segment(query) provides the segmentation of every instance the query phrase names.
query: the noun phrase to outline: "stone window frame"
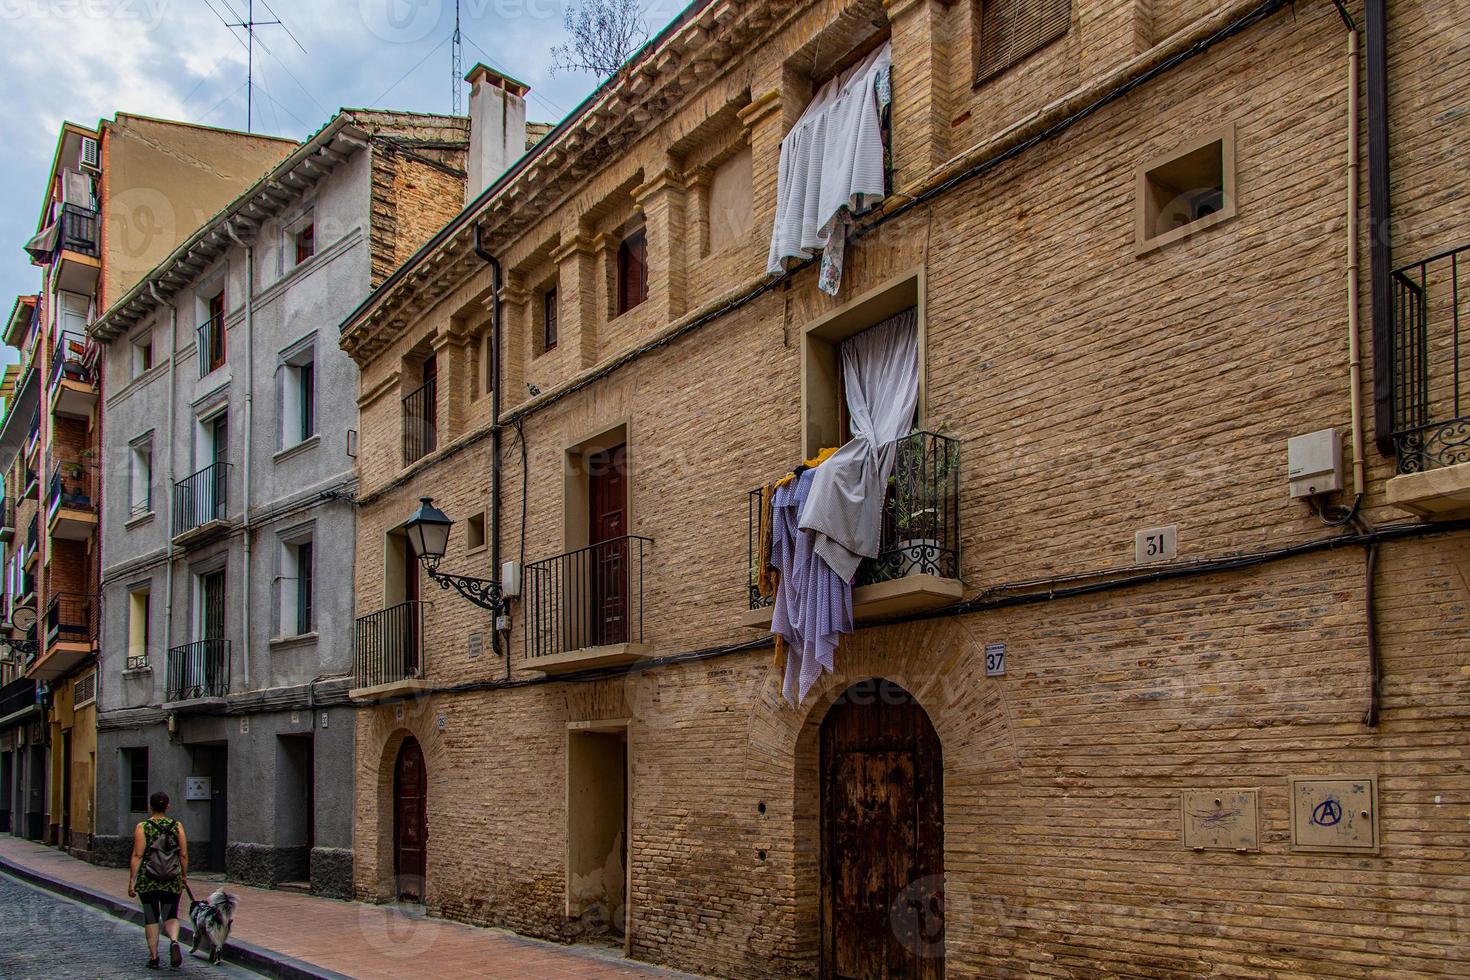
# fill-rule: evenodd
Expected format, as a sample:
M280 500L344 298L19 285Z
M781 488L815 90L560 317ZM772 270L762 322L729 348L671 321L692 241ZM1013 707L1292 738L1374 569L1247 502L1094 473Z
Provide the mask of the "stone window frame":
M1157 250L1233 219L1238 214L1236 125L1232 121L1202 133L1138 164L1135 169L1134 219L1135 257L1140 258ZM1215 144L1220 144L1220 178L1221 206L1211 214L1190 221L1182 226L1154 235L1150 226L1156 217L1151 212L1160 185L1153 176L1160 171L1203 151Z
M1075 12L1074 0L971 0L971 66L972 86L977 88L1001 76L1070 33ZM1017 20L1029 20L1024 29L1012 33L1020 36L1013 42L1014 48L988 59L985 50L986 6L1009 5L1020 10L1008 10L1005 15ZM1033 9L1053 5L1057 10ZM1057 15L1065 4L1065 18Z

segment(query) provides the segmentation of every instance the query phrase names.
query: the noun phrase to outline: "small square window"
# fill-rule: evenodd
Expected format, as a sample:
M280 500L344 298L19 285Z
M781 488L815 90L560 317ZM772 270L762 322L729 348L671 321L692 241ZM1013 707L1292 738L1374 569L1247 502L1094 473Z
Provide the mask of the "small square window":
M1066 34L1071 23L1071 0L976 0L973 64L976 85L1004 72L1048 44Z
M469 516L466 522L466 549L473 552L486 546L485 521L485 515L483 511Z
M1135 233L1137 254L1142 255L1234 217L1236 211L1233 125L1220 130L1177 148L1139 166L1136 177Z
M131 375L134 379L154 367L152 333L151 329L144 332L131 341Z
M302 264L314 255L314 225L308 224L302 229L296 232L294 236L295 260L296 265Z
M315 252L315 234L313 212L308 210L283 227L282 234L282 252L280 264L282 274L288 273L314 256Z

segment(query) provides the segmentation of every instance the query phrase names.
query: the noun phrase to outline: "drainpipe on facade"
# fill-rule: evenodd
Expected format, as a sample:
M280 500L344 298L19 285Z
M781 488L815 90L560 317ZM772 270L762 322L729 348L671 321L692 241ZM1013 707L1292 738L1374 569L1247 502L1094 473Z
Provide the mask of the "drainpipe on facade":
M252 500L253 396L254 374L253 324L254 258L253 244L242 241L228 223L226 229L231 238L245 249L246 264L244 284L245 326L245 387L243 473L242 479L243 501L242 527L244 546L244 601L242 616L242 648L243 692L251 689L251 668L250 653L251 631L251 597L253 567L251 514Z
M1394 453L1392 400L1391 339L1392 312L1390 282L1392 263L1390 213L1387 22L1386 0L1365 0L1365 15L1368 177L1370 232L1371 325L1374 350L1374 390L1375 438L1378 450L1386 456Z
M169 330L168 373L169 379L166 452L165 475L165 533L167 537L165 569L165 656L164 671L167 676L167 649L172 640L174 577L174 551L172 540L174 525L173 493L175 472L174 465L176 391L177 308L173 302L167 302L170 313ZM155 301L161 306L166 304L151 279L149 289Z
M491 439L492 463L491 482L490 577L499 582L501 576L500 555L501 495L500 491L502 428L500 419L501 409L501 328L502 315L500 294L503 269L498 259L484 248L480 224L475 223L473 247L476 254L492 268L492 311L489 368L491 389L491 410L492 414ZM492 615L492 649L498 657L502 655L498 619L507 602L502 595ZM506 678L510 677L509 644L504 651Z

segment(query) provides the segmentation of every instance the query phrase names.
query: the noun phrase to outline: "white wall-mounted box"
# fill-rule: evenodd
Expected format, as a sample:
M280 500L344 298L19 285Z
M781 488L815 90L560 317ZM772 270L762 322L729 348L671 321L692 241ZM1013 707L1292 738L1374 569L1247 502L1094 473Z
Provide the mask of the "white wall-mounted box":
M1288 463L1288 478L1291 498L1296 499L1337 492L1342 489L1342 463L1341 438L1336 427L1289 438L1287 445Z

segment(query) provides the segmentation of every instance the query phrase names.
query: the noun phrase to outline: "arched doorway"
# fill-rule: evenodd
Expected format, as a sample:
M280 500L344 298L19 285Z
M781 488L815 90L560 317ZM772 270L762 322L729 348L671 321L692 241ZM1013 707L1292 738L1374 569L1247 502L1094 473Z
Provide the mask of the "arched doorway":
M427 816L426 812L427 780L423 754L415 738L407 736L400 747L395 764L393 790L395 891L398 898L411 901L423 901L426 868Z
M830 978L880 980L888 978L942 978L944 974L943 845L943 779L941 743L925 711L904 688L882 679L861 682L848 689L834 704L822 722L820 737L821 915L822 976Z

